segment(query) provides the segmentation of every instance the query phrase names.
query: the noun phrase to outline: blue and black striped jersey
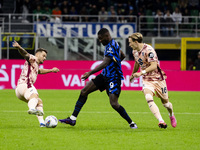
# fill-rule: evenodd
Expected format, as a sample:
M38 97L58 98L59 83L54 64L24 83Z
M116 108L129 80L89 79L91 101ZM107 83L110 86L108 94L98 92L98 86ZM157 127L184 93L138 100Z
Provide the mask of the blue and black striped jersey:
M113 39L108 43L110 44L106 45L104 53L104 57L107 56L105 57L110 57L111 59L110 65L109 63L103 70L101 74L106 77L108 78L112 78L119 79L123 80L123 73L121 68L121 64L120 53L121 48L120 48L118 43Z

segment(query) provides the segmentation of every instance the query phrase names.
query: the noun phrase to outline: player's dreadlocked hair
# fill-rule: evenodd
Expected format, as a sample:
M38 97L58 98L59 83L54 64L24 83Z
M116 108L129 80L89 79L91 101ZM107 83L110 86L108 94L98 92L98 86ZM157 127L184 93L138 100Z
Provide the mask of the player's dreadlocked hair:
M98 35L102 35L110 31L107 30L109 29L103 28L99 30Z

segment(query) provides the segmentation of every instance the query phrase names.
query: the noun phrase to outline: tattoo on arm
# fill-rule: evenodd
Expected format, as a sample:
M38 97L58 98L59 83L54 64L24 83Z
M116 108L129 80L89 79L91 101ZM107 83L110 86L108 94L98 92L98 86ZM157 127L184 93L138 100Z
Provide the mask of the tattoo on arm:
M21 47L19 47L18 50L21 55L27 60L29 60L29 54L26 50Z

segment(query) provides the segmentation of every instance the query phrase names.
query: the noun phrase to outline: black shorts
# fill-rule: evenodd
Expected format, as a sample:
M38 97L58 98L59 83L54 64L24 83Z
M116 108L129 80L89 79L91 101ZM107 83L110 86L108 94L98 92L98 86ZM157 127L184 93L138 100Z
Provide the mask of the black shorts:
M95 77L97 78L92 79L92 80L96 86L101 92L105 90L105 88L108 96L110 95L108 94L114 94L118 96L119 97L121 90L121 79L115 79L113 78L109 79L105 77L101 74L100 74Z

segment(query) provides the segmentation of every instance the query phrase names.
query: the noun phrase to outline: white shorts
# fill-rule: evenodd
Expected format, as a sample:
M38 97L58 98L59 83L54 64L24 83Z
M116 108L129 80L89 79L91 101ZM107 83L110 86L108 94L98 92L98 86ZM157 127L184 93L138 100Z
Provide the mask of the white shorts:
M28 101L30 97L32 94L36 94L39 95L36 89L33 85L29 88L28 89L27 84L18 84L15 90L16 94L17 97L21 100Z
M150 90L155 94L156 91L156 96L163 99L168 99L168 93L167 89L166 82L165 80L159 81L144 81L143 79L143 89L147 88L148 89Z

